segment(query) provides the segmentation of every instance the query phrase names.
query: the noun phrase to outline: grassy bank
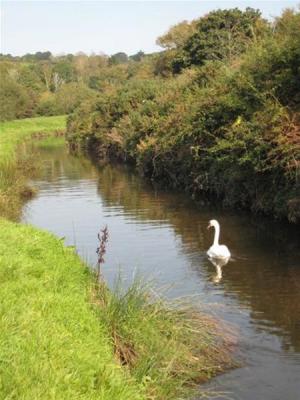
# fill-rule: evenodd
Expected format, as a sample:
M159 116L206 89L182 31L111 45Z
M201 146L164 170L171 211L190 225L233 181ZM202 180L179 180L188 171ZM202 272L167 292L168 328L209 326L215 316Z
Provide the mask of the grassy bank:
M1 321L0 362L0 390L2 399L110 399L142 399L141 390L130 379L129 374L120 368L114 358L112 346L106 326L92 310L88 300L91 279L87 271L71 249L65 248L60 240L45 232L41 232L31 227L18 225L0 220Z
M23 148L22 144L33 135L40 136L51 133L60 133L65 130L66 116L56 116L54 117L43 117L5 122L0 123L0 215L15 219L18 217L18 212L20 209L22 198L30 196L32 194L26 183L27 179L33 173L33 164L32 155Z
M107 289L104 283L97 283L90 269L81 261L72 248L65 247L62 241L51 234L32 227L13 223L0 218L0 387L1 399L92 399L127 400L144 399L159 400L187 398L200 383L221 372L231 364L224 333L212 319L187 307L170 305L150 297L148 289L134 283L125 293L119 288L112 292ZM20 144L29 136L40 137L41 133L62 129L64 122L64 117L20 121L4 124L1 134L1 196L5 196L7 205L14 203L21 180L25 185L24 162L20 163ZM61 139L49 140L38 141L44 146L52 146L60 143Z
M221 371L229 361L223 347L217 348L217 332L215 324L206 317L184 310L172 311L159 302L151 303L145 291L134 285L127 293L110 293L103 284L97 287L87 267L81 262L72 249L64 247L63 242L52 235L29 226L24 226L1 220L0 225L1 326L0 335L1 370L0 391L4 399L72 399L76 398L85 399L176 399L189 393L193 382L201 382Z
M220 372L230 362L224 347L224 341L213 320L187 309L169 309L161 302L151 302L146 290L135 284L125 293L108 291L104 285L96 285L93 277L87 268L74 253L73 249L65 247L62 241L50 234L29 226L24 226L0 220L0 275L1 279L0 308L1 317L0 344L0 391L4 399L78 399L171 399L185 398L195 383L199 383Z

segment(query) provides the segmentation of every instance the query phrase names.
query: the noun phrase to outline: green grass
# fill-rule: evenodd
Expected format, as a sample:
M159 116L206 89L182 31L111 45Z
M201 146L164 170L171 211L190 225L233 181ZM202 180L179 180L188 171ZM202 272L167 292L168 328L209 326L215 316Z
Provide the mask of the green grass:
M31 227L0 220L0 279L1 283L0 304L0 399L103 399L116 400L126 399L131 400L144 398L141 388L131 379L125 368L121 368L114 357L113 346L106 324L99 318L89 302L89 295L92 281L89 273L72 249L66 248L61 241L50 234Z
M65 137L63 136L47 136L49 137L42 138L38 140L33 143L37 148L46 149L52 149L63 146L65 143Z
M22 197L30 192L26 186L27 179L32 173L33 166L32 155L27 151L23 145L26 140L31 138L33 134L42 136L46 134L51 134L65 130L66 120L66 116L56 116L54 117L42 117L4 122L0 123L0 216L5 216L13 219L17 219L19 214L20 208L22 204ZM60 138L54 138L54 140L63 140ZM42 142L47 139L43 138Z
M6 168L7 164L15 163L18 155L16 151L18 145L35 133L44 133L64 130L66 125L66 116L55 116L51 117L41 117L10 121L0 123L0 170Z

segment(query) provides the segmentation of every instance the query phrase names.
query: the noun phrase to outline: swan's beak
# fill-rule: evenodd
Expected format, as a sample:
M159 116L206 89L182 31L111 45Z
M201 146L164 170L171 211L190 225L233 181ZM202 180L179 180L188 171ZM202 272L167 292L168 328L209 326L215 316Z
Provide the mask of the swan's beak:
M207 229L210 229L211 225L209 222L209 226L208 224Z

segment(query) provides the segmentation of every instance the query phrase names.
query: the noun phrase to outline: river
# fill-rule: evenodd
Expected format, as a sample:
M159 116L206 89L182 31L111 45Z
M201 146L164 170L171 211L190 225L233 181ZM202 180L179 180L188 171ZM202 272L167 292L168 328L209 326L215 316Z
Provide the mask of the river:
M107 224L109 232L109 241L102 271L106 281L112 287L117 276L121 273L124 286L128 285L137 275L146 280L151 280L155 288L169 297L188 297L191 302L200 302L215 315L225 320L238 337L239 358L241 366L214 379L204 386L205 390L221 393L213 399L254 400L298 400L300 396L300 236L298 227L261 218L254 218L245 213L225 211L197 203L185 195L155 188L126 167L109 165L96 167L87 158L71 156L63 147L49 149L40 149L41 171L32 183L39 189L38 195L24 206L22 221L48 230L65 239L66 244L75 245L81 257L91 265L96 265L97 232ZM208 222L213 217L221 223L221 243L225 243L231 251L232 259L223 268L222 279L216 279L216 269L207 258L206 252L213 240L213 232L206 230Z

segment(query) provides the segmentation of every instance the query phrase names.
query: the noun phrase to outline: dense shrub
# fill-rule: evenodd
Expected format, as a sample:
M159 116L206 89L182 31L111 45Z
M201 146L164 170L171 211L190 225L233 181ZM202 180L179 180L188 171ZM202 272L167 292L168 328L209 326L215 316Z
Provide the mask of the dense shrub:
M34 98L30 94L24 87L10 78L2 79L1 75L0 82L0 120L2 121L12 119L29 117L33 115L34 102Z
M216 194L224 204L286 217L293 221L300 220L299 179L300 138L299 127L299 88L300 46L299 13L288 10L272 26L261 18L258 11L248 9L244 12L234 9L213 12L190 25L186 23L171 28L170 32L159 39L168 50L152 58L154 77L145 79L134 73L127 82L113 84L98 95L97 101L82 104L69 118L68 135L70 143L80 142L102 157L117 157L134 162L144 175L174 187L183 188L195 194ZM187 61L184 66L196 64L196 67L184 69L180 74L173 76L171 69L182 55ZM181 29L184 29L185 42L179 41ZM225 41L216 40L221 36Z

